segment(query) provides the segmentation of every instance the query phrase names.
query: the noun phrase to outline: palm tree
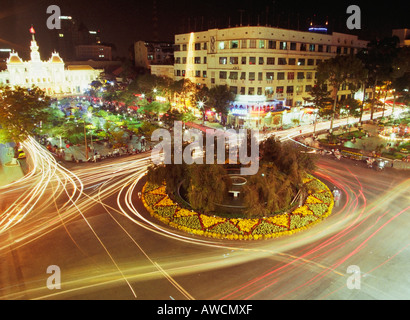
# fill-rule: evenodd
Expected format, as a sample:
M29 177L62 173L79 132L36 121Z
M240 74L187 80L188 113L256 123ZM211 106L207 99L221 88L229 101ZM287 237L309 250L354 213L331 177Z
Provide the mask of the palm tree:
M365 72L364 66L361 60L351 55L338 55L335 57L321 62L317 67L318 83L322 84L326 82L332 86L333 90L333 100L334 98L332 113L331 117L330 132L333 130L333 123L338 99L337 97L339 90L342 85L352 85L357 82L364 76Z
M371 119L373 119L376 92L376 88L380 82L387 81L389 80L393 69L393 62L397 55L399 39L395 37L388 37L381 40L374 40L369 43L366 49L360 51L357 56L364 64L366 69L368 70L369 82L373 84L373 95L371 110Z

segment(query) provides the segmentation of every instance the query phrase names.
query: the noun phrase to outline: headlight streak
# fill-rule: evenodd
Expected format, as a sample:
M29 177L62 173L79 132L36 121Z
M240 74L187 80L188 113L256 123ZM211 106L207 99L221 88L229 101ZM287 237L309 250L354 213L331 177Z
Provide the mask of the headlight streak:
M388 225L410 208L406 208L396 214L388 212L396 199L408 199L405 192L410 189L409 180L388 190L380 192L380 186L369 185L373 188L370 193L368 183L364 192L362 181L366 178L356 176L351 172L347 173L346 168L321 165L316 173L320 177L331 182L342 190L346 201L341 208L335 208L333 214L325 221L309 230L285 239L281 238L253 243L249 242L215 241L176 231L156 223L146 218L146 213L139 213L135 206L136 185L144 175L150 162L147 158L122 158L106 164L102 163L94 167L84 167L75 171L76 175L57 164L52 156L47 160L33 152L27 152L33 155L34 168L27 176L12 184L11 188L0 188L0 194L10 194L24 187L29 182L36 187L25 191L33 197L19 199L17 205L24 204L29 212L21 212L20 208L8 208L9 217L15 216L12 222L5 227L4 213L0 215L0 233L13 228L19 230L22 221L30 222L30 212L42 201L45 209L36 208L35 215L36 219L51 203L58 216L37 224L38 220L25 224L20 228L30 227L17 235L16 241L18 246L22 246L63 225L66 232L70 234L65 224L81 216L98 240L98 235L84 215L88 209L98 204L102 206L110 216L157 270L151 273L148 265L142 268L134 266L120 268L102 241L100 244L117 268L117 272L106 272L101 276L93 277L85 274L77 280L70 281L67 285L72 288L35 298L42 299L62 295L66 293L114 285L126 280L135 298L136 294L129 282L161 277L163 276L187 299L194 298L174 280L173 276L220 269L269 257L274 258L274 267L264 272L248 282L218 294L217 299L253 299L262 294L269 299L277 299L296 294L304 287L311 286L331 273L342 279L346 276L341 266L367 246L370 241ZM190 257L184 257L182 261L170 261L165 264L154 261L131 234L129 234L113 213L123 216L137 225L155 234L174 240L181 241L191 244L236 251L228 258L222 260L219 252L196 260ZM308 280L299 284L295 281L294 287L282 292L274 288L287 280L287 273L300 272L305 269L317 273ZM354 248L349 254L339 255L333 260L327 261L336 251L345 247ZM116 194L118 209L106 204L105 199ZM393 256L374 267L366 274L377 269L404 251L407 245ZM47 188L57 191L52 199L43 199ZM383 196L368 203L367 198L372 193ZM60 206L57 201L65 193L69 199ZM280 138L285 140L299 134L295 133ZM321 296L328 297L334 293L330 292ZM72 240L81 251L81 248L70 235ZM299 250L295 253L289 253L292 249ZM34 147L28 142L28 149ZM317 243L307 249L312 243Z

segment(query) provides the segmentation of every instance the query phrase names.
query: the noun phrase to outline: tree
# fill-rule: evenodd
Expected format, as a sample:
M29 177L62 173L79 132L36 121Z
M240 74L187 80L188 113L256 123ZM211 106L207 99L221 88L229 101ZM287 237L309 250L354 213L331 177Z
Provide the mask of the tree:
M355 57L350 55L338 55L335 57L321 62L317 67L318 83L321 84L327 83L331 85L333 89L333 98L334 100L331 118L330 130L333 131L333 125L336 109L338 91L342 85L354 85L365 76L365 70L362 61Z
M43 91L36 87L28 89L17 87L13 89L9 87L0 87L0 131L2 131L3 142L8 142L12 141L18 143L23 141L34 132L34 131L41 123L46 121L49 115L46 109L50 103L50 99Z
M366 49L360 51L357 56L363 63L368 73L368 81L373 84L373 97L371 107L371 119L373 119L374 109L376 101L375 97L376 95L376 88L380 82L389 81L393 68L393 62L397 55L399 39L395 37L389 37L379 40L370 41Z
M222 119L222 124L226 123L225 122L225 118L229 112L229 103L235 99L235 95L230 91L228 86L226 85L217 85L219 86L212 87L209 91L209 97L208 101L210 107L215 109L215 112L220 113L223 120Z
M195 210L199 210L205 213L211 212L215 210L215 205L222 202L228 191L231 185L231 181L226 171L222 165L214 164L193 164L188 167L189 175L189 180L190 182L188 190L188 198L191 205Z
M347 123L348 125L349 117L359 117L361 114L361 110L362 110L361 106L362 104L357 100L353 98L348 98L340 102L340 107L343 108L343 112L347 117Z

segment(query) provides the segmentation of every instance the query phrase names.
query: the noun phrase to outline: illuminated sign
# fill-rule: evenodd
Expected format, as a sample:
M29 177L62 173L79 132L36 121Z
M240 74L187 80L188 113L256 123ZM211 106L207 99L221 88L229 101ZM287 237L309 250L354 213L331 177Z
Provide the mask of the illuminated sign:
M231 111L232 114L237 115L246 115L248 114L247 109L241 108L232 108Z

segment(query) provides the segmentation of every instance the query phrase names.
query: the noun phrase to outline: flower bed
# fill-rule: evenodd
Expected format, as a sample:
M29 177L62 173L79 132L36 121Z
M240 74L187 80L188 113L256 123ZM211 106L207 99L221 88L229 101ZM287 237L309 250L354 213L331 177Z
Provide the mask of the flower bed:
M304 204L289 213L283 213L268 217L247 219L235 218L224 218L216 216L204 214L182 208L175 202L170 199L165 191L165 186L158 186L150 183L146 183L142 191L142 198L143 203L152 216L166 224L177 229L194 234L216 238L235 240L249 240L266 239L273 238L284 235L289 235L305 229L327 217L331 213L333 206L333 195L326 185L312 176L308 176L303 182L308 185L309 195Z

